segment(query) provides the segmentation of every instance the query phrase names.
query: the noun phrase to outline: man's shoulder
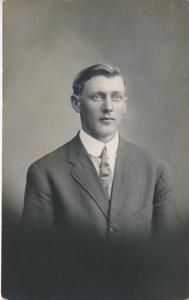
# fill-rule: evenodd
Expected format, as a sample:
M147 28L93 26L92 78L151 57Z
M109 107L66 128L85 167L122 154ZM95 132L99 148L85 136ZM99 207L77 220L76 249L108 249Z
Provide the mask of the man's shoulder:
M38 159L33 162L29 167L29 169L37 167L40 168L45 169L52 168L56 168L57 165L64 164L67 160L68 154L68 150L70 145L77 141L77 136L74 137L74 138L64 144L60 146L54 150L44 155Z
M166 166L167 168L167 162L163 159L154 154L153 152L138 145L125 140L126 139L121 138L122 149L124 149L124 152L127 158L131 157L133 161L135 161L139 165L153 167L157 168L158 167L162 167L162 168Z

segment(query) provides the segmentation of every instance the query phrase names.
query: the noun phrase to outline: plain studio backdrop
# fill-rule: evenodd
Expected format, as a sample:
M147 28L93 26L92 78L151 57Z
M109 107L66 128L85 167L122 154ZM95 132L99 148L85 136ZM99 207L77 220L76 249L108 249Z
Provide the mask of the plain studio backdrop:
M185 0L102 0L5 0L4 5L4 71L3 144L3 219L5 242L5 248L14 237L14 229L22 213L27 168L35 160L58 147L73 137L80 127L79 115L73 111L70 102L71 88L74 76L84 67L100 62L109 63L119 67L126 77L128 86L128 103L127 112L120 129L121 135L128 140L150 150L155 155L167 161L171 168L174 186L177 196L177 204L183 223L189 216L189 63L189 1Z

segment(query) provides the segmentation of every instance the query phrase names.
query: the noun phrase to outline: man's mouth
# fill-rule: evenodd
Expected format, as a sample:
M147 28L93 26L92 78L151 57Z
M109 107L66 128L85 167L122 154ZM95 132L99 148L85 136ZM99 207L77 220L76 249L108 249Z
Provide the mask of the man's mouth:
M102 121L109 121L116 120L112 117L110 117L106 116L99 119Z

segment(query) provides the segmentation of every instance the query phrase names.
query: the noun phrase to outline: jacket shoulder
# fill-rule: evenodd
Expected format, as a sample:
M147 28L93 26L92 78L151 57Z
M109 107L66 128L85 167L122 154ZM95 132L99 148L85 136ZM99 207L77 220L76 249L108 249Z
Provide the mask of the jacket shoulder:
M69 145L73 142L75 138L73 138L73 139L69 141L61 146L50 152L33 162L29 167L29 170L35 168L43 169L44 170L53 169L57 167L61 164L66 162L67 161L67 157L68 149Z
M132 159L136 161L138 164L144 167L155 168L161 168L159 169L169 168L167 162L159 157L158 157L155 155L150 151L142 147L135 144L129 142L121 138L123 144L125 149L126 156L128 155L132 156Z

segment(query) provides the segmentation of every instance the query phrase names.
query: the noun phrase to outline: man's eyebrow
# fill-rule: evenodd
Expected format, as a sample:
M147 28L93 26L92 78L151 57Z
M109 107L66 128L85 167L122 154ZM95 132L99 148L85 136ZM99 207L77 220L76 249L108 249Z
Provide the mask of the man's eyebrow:
M91 95L97 94L100 95L106 95L106 93L104 92L98 91L94 91L90 93L92 94Z
M120 94L125 93L125 91L112 91L111 94Z

